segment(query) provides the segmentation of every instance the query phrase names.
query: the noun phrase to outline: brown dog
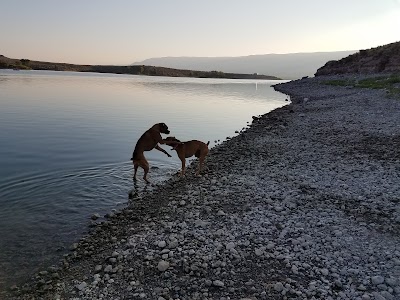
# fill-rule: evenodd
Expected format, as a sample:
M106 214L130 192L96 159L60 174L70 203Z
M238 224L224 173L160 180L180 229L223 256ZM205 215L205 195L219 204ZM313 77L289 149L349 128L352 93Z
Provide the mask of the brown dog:
M182 163L182 167L181 176L185 176L185 169L186 161L185 159L190 157L194 155L199 159L199 168L195 175L199 175L203 168L205 158L209 151L208 146L210 142L205 143L197 140L194 140L183 142L180 141L174 137L168 137L163 140L166 145L172 146L172 149L176 150L177 153Z
M164 144L163 139L162 141L161 133L168 134L170 133L166 124L164 123L159 123L154 125L143 134L138 140L131 158L133 162L134 168L134 179L136 182L136 176L137 170L139 166L144 169L144 175L143 179L148 183L147 176L149 169L149 164L144 155L144 151L149 151L155 148L156 149L164 153L169 157L172 157L167 152L158 145L157 143Z

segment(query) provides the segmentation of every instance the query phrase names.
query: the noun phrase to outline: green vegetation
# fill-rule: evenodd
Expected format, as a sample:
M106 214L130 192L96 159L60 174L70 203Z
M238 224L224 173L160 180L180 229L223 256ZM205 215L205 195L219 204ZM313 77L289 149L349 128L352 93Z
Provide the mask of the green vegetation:
M16 60L15 58L14 60L10 59L4 59L6 57L2 56L0 58L4 58L2 59L4 60L0 60L0 69L9 69L24 70L28 70L32 68L29 66L30 60L26 59Z
M28 66L30 62L30 60L28 59L21 59L20 62L22 65Z
M400 97L400 75L396 75L384 76L373 77L365 79L359 80L353 79L331 80L325 81L324 84L338 86L345 86L359 88L382 89L386 90L390 96L395 96Z

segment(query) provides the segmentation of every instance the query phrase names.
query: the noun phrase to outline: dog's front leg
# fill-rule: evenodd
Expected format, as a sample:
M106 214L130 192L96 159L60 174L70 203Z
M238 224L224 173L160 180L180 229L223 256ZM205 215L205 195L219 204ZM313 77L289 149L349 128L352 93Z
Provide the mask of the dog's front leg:
M155 147L155 149L156 149L164 153L169 157L173 157L163 149L157 144Z
M182 178L185 174L185 169L186 159L184 158L182 159L181 157L182 168L181 172L181 176Z

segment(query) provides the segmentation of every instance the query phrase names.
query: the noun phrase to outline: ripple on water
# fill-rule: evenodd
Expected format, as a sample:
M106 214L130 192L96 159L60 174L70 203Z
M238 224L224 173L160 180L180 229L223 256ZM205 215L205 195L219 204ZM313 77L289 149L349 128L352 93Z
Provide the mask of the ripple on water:
M122 162L121 163L107 164L95 167L72 170L54 171L43 173L36 173L19 175L5 180L0 184L0 199L8 202L0 212L0 225L3 243L0 244L0 283L13 278L25 278L42 267L57 262L61 256L59 252L64 252L69 245L78 239L87 227L90 217L94 212L103 215L120 204L128 202L128 193L132 187L132 167L130 163ZM151 169L152 177L156 182L167 178L166 174L171 174L175 168L164 164L158 164L159 168ZM139 186L144 185L140 180ZM15 282L7 282L8 285Z

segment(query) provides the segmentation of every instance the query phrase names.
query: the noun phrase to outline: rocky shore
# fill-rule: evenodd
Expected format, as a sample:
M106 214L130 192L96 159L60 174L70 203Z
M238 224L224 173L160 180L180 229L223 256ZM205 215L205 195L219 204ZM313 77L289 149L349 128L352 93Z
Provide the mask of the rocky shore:
M5 299L158 299L254 299L400 299L400 100L387 98L385 91L323 85L325 76L294 81L276 86L277 90L290 95L292 103L260 117L254 117L252 125L235 137L213 148L206 161L207 173L200 177L193 176L196 164L189 168L187 178L183 180L174 177L151 192L135 194L129 207L122 211L111 214L107 220L92 227L91 233L72 246L71 253L63 260L63 266L51 268L38 274L31 284L18 288Z

